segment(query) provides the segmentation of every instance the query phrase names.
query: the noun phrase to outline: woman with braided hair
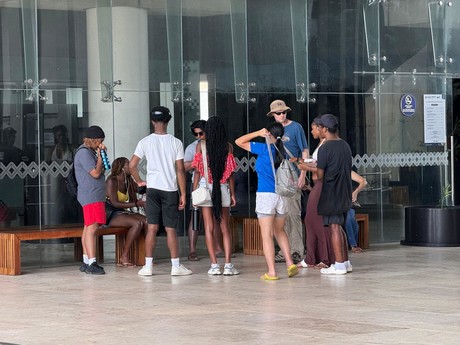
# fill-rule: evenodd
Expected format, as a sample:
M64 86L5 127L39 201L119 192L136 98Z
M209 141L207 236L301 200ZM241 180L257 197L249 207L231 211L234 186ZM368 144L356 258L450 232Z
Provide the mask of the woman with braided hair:
M197 144L196 153L191 166L196 169L193 184L193 191L200 186L206 186L206 182L211 192L212 199L210 204L200 205L203 217L205 232L205 238L208 251L211 262L211 267L208 272L209 275L218 275L223 274L217 262L216 254L214 248L214 219L220 223L222 233L225 258L224 275L235 275L240 274L231 262L232 250L232 238L229 227L230 207L236 205L235 192L235 186L233 174L236 167L236 163L233 154L233 147L227 140L226 130L221 117L213 116L207 120L205 128L206 139ZM204 159L206 159L207 171L207 182L205 176ZM206 154L204 158L202 152L206 149Z
M131 246L136 238L140 235L142 230L146 233L147 227L146 217L138 212L137 208L145 206L145 201L137 198L137 184L130 172L128 159L124 157L120 157L113 160L111 172L106 181L106 200L107 222L110 226L120 226L129 228L121 255L117 264L123 267L134 267L135 265L129 261L128 254Z

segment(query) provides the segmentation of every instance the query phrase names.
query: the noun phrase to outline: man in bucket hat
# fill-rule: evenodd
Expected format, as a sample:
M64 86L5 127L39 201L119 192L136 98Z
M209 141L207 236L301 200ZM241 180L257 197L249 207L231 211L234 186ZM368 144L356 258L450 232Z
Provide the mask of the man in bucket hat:
M304 130L299 123L287 118L287 114L292 110L287 106L283 100L274 100L270 105L270 110L266 115L270 117L274 117L275 121L281 123L284 127L283 143L286 149L295 157L305 159L309 157L309 151ZM285 224L285 230L288 236L291 247L291 252L294 263L300 262L305 250L304 232L301 217L301 205L302 189L305 184L306 171L301 170L299 173L297 194L290 198L286 198L288 212ZM276 262L283 262L284 258L281 251L275 256Z

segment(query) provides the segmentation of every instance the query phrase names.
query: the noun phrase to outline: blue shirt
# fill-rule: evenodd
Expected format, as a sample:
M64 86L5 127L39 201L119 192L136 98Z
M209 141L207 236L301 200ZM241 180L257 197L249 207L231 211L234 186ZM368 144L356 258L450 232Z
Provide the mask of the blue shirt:
M283 144L290 152L294 157L298 158L302 157L302 152L306 149L308 149L305 133L301 125L295 121L291 121L291 123L284 127Z
M258 183L257 192L268 192L275 193L275 178L274 178L272 165L269 154L268 148L266 143L250 142L250 152L258 156L256 161L255 168L258 178ZM272 156L274 157L275 153L275 148L271 145Z

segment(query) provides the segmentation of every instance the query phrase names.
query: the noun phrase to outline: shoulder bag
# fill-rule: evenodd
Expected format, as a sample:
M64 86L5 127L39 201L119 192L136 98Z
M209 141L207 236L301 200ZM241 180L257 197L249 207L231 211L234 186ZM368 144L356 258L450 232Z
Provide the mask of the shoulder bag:
M192 192L192 203L194 206L209 205L211 202L211 194L208 185L208 172L206 152L206 145L205 141L202 141L201 144L203 162L204 168L205 182L205 186L203 187L199 187Z

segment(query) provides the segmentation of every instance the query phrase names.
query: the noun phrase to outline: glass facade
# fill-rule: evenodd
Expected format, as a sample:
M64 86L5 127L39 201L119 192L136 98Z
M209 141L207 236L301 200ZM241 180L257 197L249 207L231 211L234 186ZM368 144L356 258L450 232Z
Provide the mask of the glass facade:
M13 0L0 3L0 119L1 137L0 160L0 223L1 227L41 226L82 222L82 215L77 201L68 196L64 182L72 163L72 151L81 143L84 128L98 123L105 130L108 152L112 159L121 156L130 158L138 140L150 132L148 110L158 104L169 107L174 115L168 130L187 145L194 140L188 128L193 121L215 115L223 117L231 141L243 134L264 127L271 120L266 116L271 100L282 99L293 109L289 117L303 125L311 151L318 145L309 134L311 119L322 113L334 113L340 118L340 134L352 147L355 169L367 178L369 186L359 197L361 208L356 212L370 214L370 243L398 241L404 237L404 205L437 204L444 186L451 185L454 191L458 156L450 155L452 142L458 148L458 135L460 48L456 41L460 36L460 1L386 0L334 1L306 0L145 0L141 1L77 0ZM237 216L254 217L256 178L253 170L254 158L235 147L238 166L236 177L238 206L231 212ZM184 234L188 215L184 215L178 232Z

